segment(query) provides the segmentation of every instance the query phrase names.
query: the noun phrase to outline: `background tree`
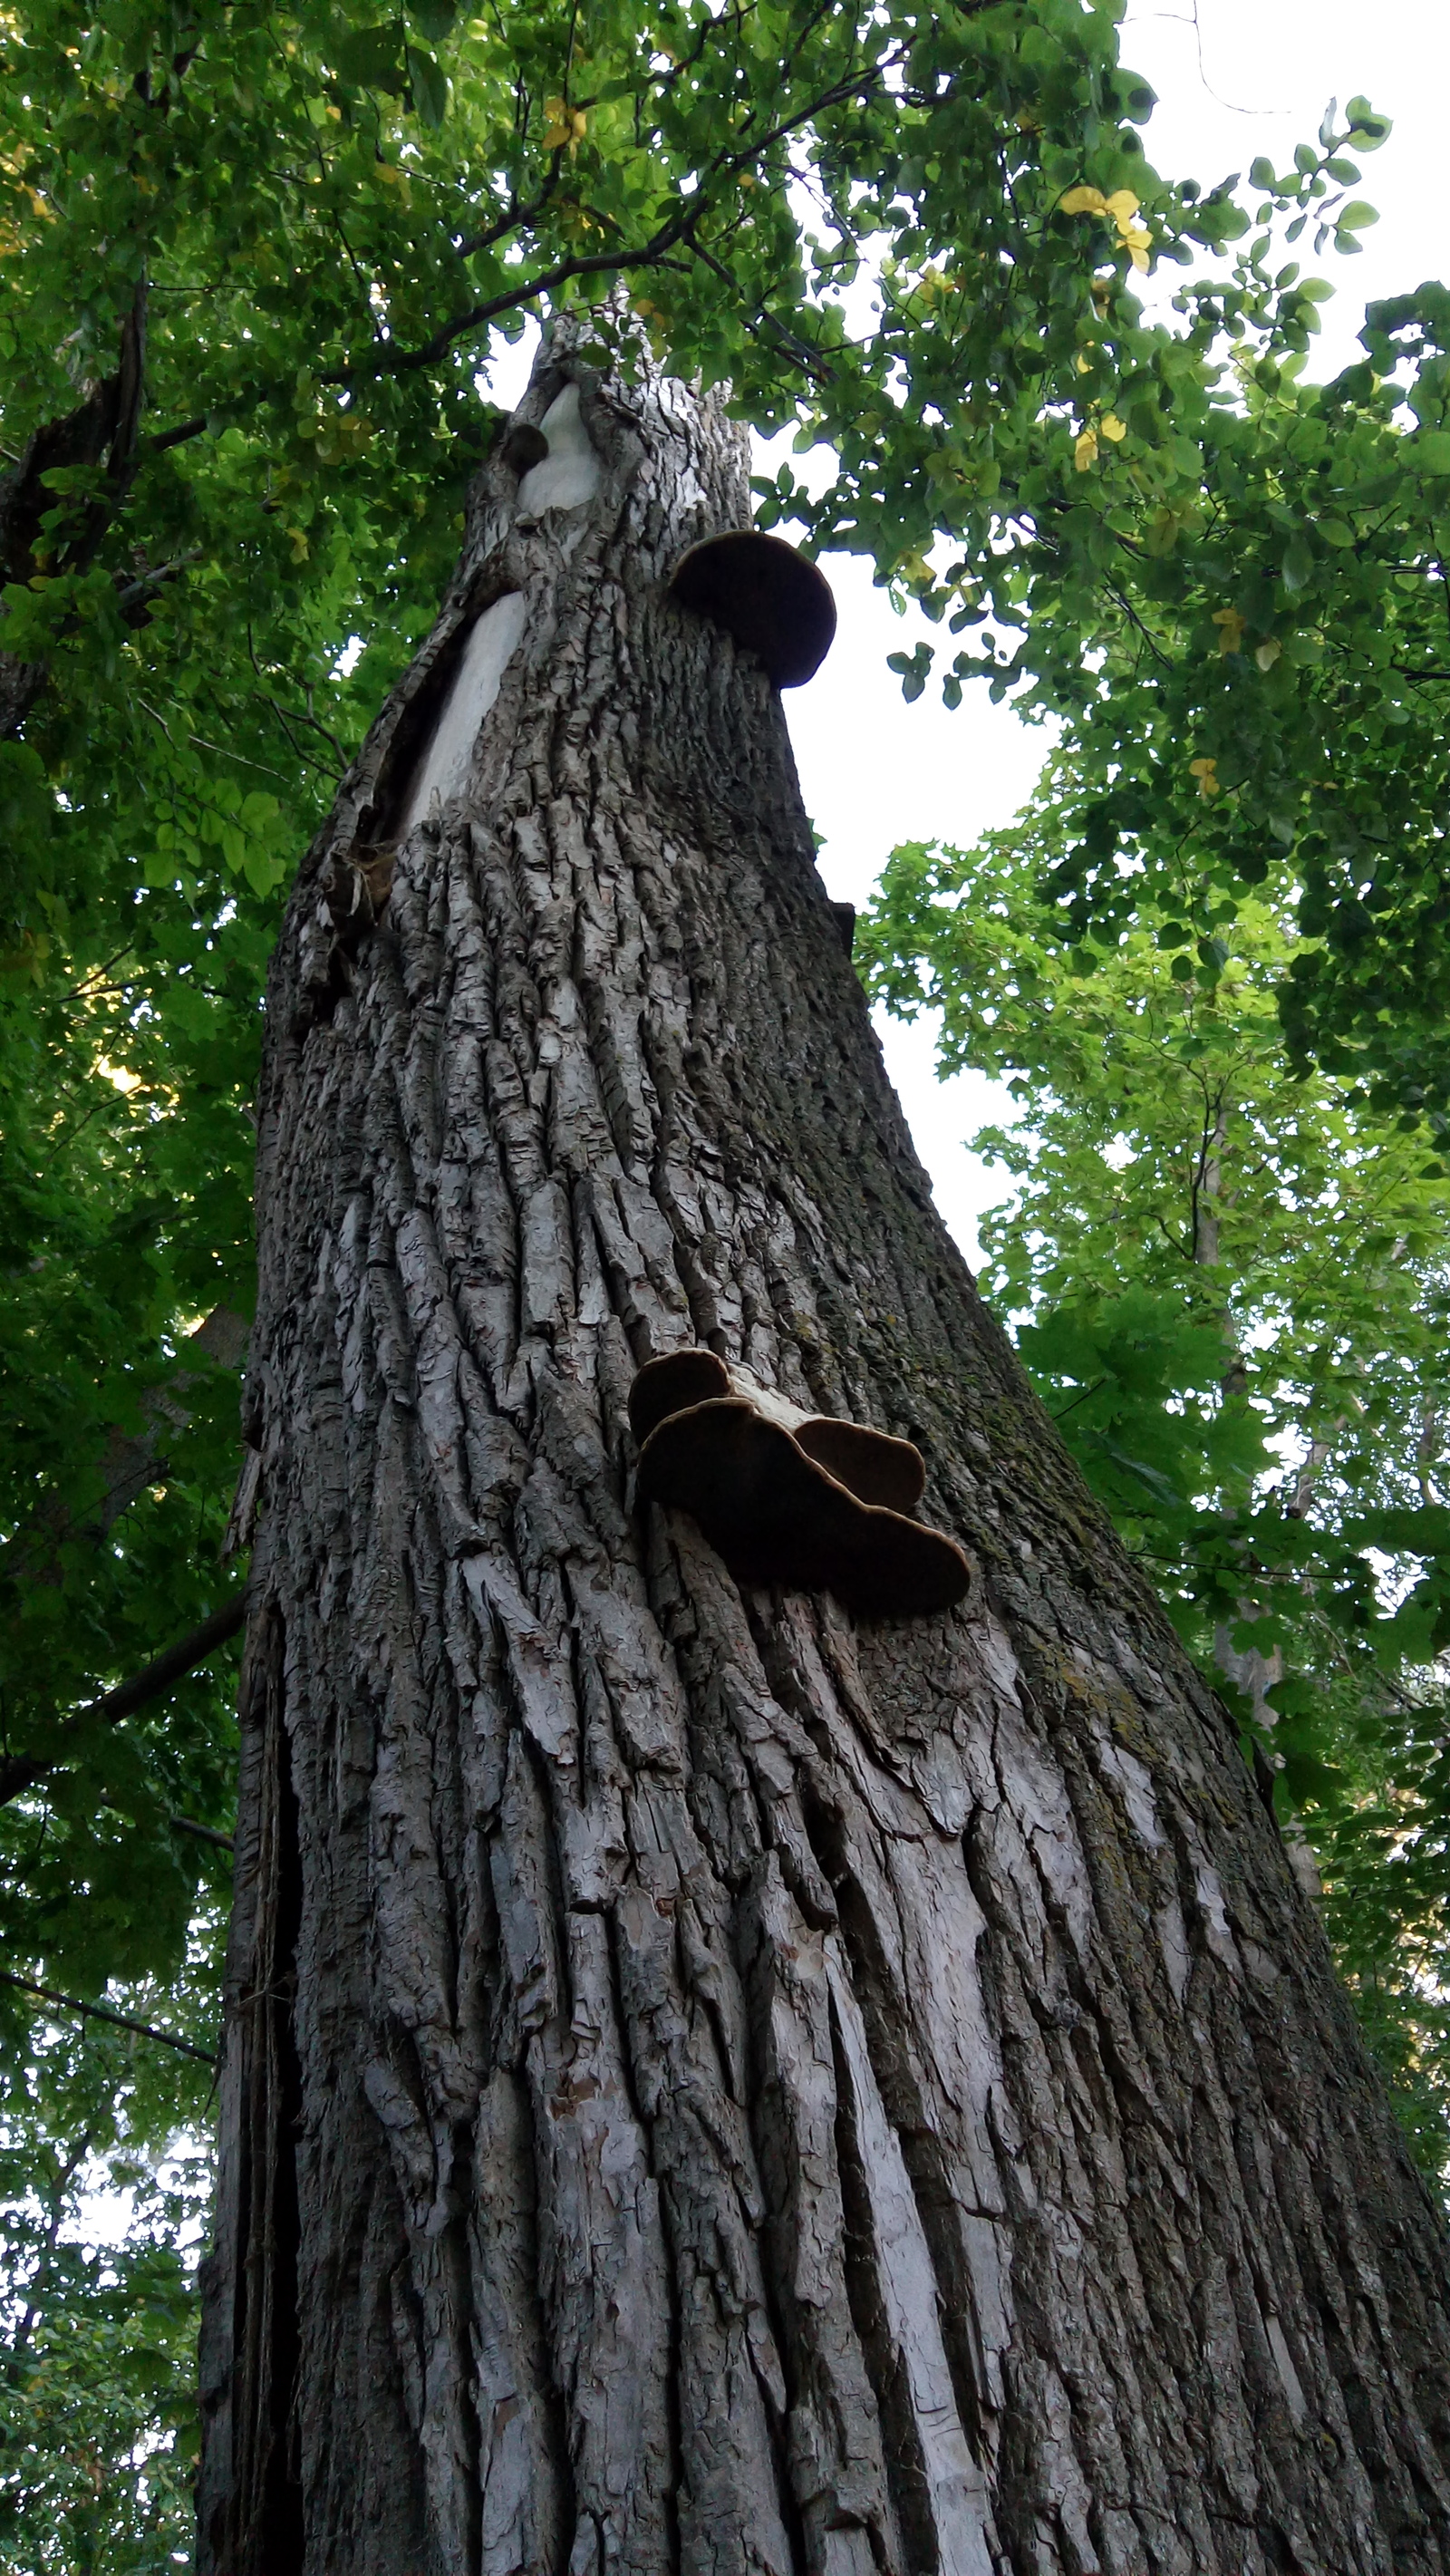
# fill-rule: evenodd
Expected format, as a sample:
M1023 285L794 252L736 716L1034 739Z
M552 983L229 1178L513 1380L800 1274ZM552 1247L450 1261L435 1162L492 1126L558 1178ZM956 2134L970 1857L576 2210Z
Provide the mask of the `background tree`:
M1450 1536L1442 1472L1450 1194L1421 1122L1369 1104L1362 1085L1290 1064L1279 1006L1302 952L1293 868L1278 857L1256 890L1227 891L1214 866L1214 839L1184 831L1171 880L1144 874L1130 928L1092 959L1064 938L1058 884L1083 794L1074 748L1047 772L1036 808L971 851L901 847L859 936L875 988L900 1015L941 1011L941 1066L1008 1076L1019 1120L973 1140L1016 1178L1012 1197L983 1220L984 1291L1014 1325L1019 1348L1063 1436L1203 1668L1241 1714L1286 1821L1309 1833L1328 1882L1327 1915L1340 1958L1427 2168L1443 2187L1447 2161L1444 1687Z
M155 2571L189 2557L199 2427L195 2397L195 2248L210 2202L210 2157L202 2145L211 2071L154 2041L90 2019L23 2051L10 2046L4 2070L4 2357L0 2388L0 2563L50 2576ZM89 2253L74 2241L75 2197L99 2167L130 2201L125 2241ZM195 2133L189 2144L160 2158L153 2146L187 2120ZM210 1978L198 1996L168 1994L166 2004L210 2009Z

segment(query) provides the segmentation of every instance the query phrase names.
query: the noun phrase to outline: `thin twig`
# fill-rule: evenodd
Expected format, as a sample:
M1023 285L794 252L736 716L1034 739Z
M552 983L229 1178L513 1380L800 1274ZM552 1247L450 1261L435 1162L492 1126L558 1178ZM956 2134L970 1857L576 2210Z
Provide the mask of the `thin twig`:
M157 454L204 434L208 424L205 416L200 416L179 425L168 432L152 434L144 443L149 452Z
M235 1848L234 1837L184 1816L174 1815L167 1818L168 1824L174 1830L232 1854Z
M85 2018L94 2018L146 2037L186 2054L214 2069L218 2062L214 2053L153 2025L105 2006L87 2002L7 1971L0 1970L0 1983L72 2011Z
M187 737L190 745L207 751L273 779L285 787L293 783L272 767L243 756L230 746L223 746L192 734Z

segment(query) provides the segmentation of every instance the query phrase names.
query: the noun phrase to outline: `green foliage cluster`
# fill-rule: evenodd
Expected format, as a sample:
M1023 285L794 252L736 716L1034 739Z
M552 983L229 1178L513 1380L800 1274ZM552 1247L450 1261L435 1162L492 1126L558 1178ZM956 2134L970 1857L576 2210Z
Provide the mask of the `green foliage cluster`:
M1450 1939L1445 1903L1450 1835L1447 1692L1436 1668L1450 1641L1450 1185L1424 1130L1332 1070L1292 1070L1278 1005L1302 950L1294 864L1280 853L1254 888L1224 891L1212 822L1179 842L1171 881L1144 869L1116 945L1089 961L1063 933L1058 887L1081 793L1074 735L1023 818L970 851L898 848L858 941L877 993L901 1016L939 1009L944 1069L974 1068L1007 1080L1018 1118L974 1139L1016 1182L1012 1196L982 1222L986 1292L1016 1322L1019 1347L1050 1413L1198 1660L1237 1708L1285 1817L1315 1848L1341 1962L1429 2169L1450 2178Z
M1362 360L1325 387L1300 387L1275 359L1236 364L1237 402L1216 421L1192 535L1149 521L1135 528L1112 631L1098 634L1104 661L1073 723L1081 758L1076 828L1055 879L1073 928L1085 941L1112 936L1131 909L1137 867L1171 885L1176 849L1191 835L1221 895L1269 880L1280 852L1294 865L1302 945L1291 962L1279 1001L1292 1061L1328 1064L1443 1135L1450 1094L1446 982L1445 719L1450 682L1444 553L1450 521L1450 434L1442 425L1450 376L1450 297L1437 285L1369 309Z
M1443 1139L1450 1115L1446 719L1450 696L1450 295L1437 284L1369 307L1361 360L1323 387L1299 382L1327 283L1275 258L1286 208L1359 174L1345 154L1380 142L1384 122L1355 100L1340 131L1330 119L1296 175L1255 164L1256 218L1235 204L1220 212L1219 234L1247 235L1227 280L1196 280L1177 295L1182 332L1124 324L1122 280L1106 281L1083 319L1071 462L1054 481L1044 457L1010 495L999 488L995 531L964 503L955 515L968 549L959 561L922 563L916 587L928 615L967 636L943 678L949 704L974 675L1022 707L1066 717L1076 753L1062 845L1052 872L1064 930L1089 961L1137 916L1145 885L1171 899L1185 842L1197 851L1203 898L1184 947L1212 966L1213 911L1292 864L1300 940L1277 997L1292 1064L1328 1066ZM1331 213L1338 247L1352 250L1371 211L1355 200ZM899 657L908 696L925 687L935 647Z
M17 1993L0 1990L0 2198L4 2269L0 2285L0 2566L21 2576L151 2576L191 2561L191 2481L197 2445L194 2258L209 2193L209 2159L194 2142L206 2119L209 2070L141 2038L93 2023L50 2028L25 2046L30 2016ZM183 1977L149 2000L195 2028L210 2014L219 1908L192 1941ZM104 2184L106 2194L93 2216L107 2242L88 2247L78 2195ZM159 2143L181 2127L195 2133L162 2156Z

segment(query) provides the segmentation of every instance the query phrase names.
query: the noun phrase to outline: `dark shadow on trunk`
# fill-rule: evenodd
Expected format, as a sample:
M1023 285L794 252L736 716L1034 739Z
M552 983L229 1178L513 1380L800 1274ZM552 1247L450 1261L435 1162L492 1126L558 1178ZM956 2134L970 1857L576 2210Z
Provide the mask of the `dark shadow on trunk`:
M238 2576L299 2576L304 2562L303 2502L292 2420L300 2351L297 2304L300 2237L297 2149L303 2090L294 2029L296 1962L302 1891L297 1805L284 1703L282 1626L274 1613L261 1680L265 1698L265 1795L254 1983L244 2001L245 2137L235 2335L239 2524L234 2562Z

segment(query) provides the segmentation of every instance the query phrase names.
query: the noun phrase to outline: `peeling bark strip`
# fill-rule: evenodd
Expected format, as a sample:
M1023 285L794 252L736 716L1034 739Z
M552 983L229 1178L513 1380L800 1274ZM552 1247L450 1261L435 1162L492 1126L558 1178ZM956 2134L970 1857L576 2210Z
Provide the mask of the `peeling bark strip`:
M777 697L750 655L666 592L685 545L748 519L744 443L717 407L667 383L600 385L555 343L519 416L551 441L509 440L475 496L464 560L434 636L383 715L297 888L271 983L260 1158L262 1288L247 1398L266 1494L253 1586L216 2247L206 2306L204 2576L1118 2576L1432 2576L1450 2569L1450 2295L1444 2239L1361 2051L1319 1933L1222 1719L1095 1513L932 1209L814 862ZM699 1344L800 1408L914 1441L928 1462L923 1516L968 1547L981 1572L958 1609L922 1621L853 1622L830 1595L740 1589L687 1514L634 1505L627 1393L641 1365ZM397 841L386 901L354 916L340 894L390 833ZM511 601L508 653L468 645L478 620Z

